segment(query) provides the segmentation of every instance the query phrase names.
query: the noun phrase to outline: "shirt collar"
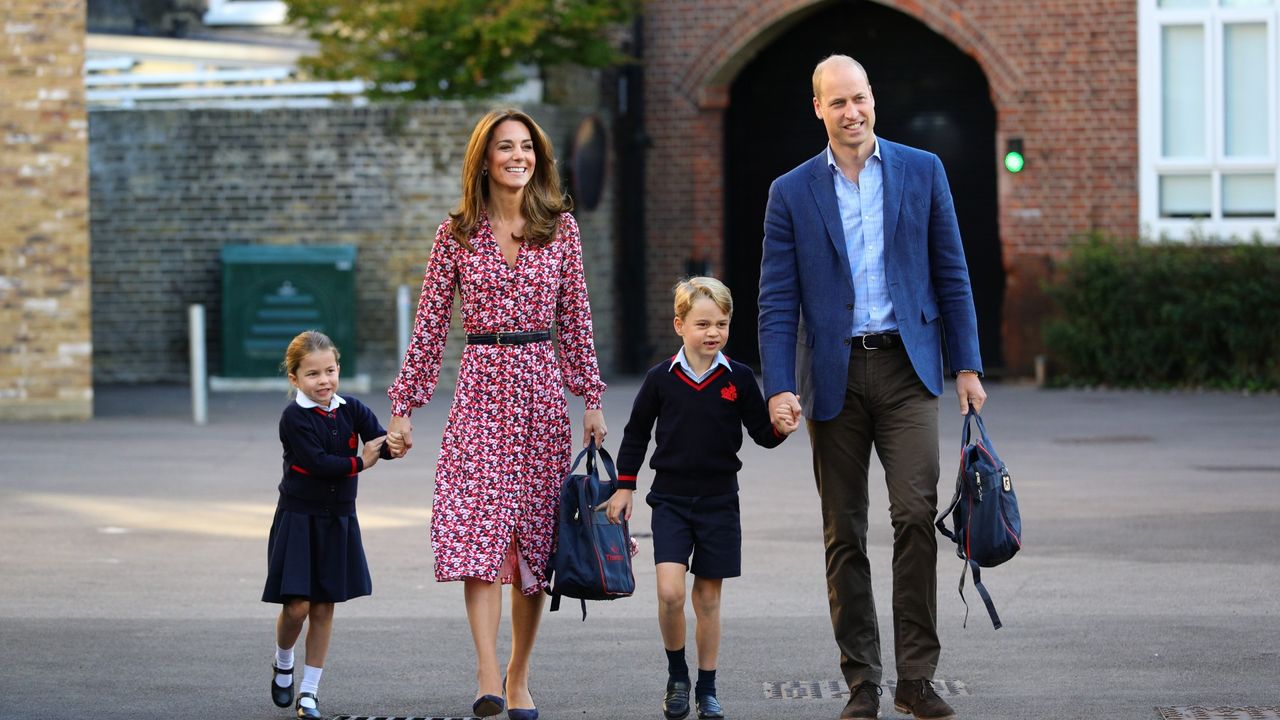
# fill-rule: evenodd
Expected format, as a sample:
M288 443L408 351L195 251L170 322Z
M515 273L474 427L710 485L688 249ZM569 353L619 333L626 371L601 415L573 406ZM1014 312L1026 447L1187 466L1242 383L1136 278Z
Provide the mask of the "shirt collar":
M669 371L673 370L679 364L691 377L696 375L689 362L682 346L673 358L668 370ZM715 358L708 368L708 372L719 365L731 370L727 359L722 351L717 351Z
M332 412L347 401L343 398L335 393L328 408L324 407L315 402L301 392L297 392L295 396L295 403L306 409L319 408L328 412Z
M835 161L834 155L830 144L827 145L826 152L826 158L828 166L833 172L840 170ZM878 162L882 162L882 158L880 152L878 137L874 139L873 151L869 158L874 157Z

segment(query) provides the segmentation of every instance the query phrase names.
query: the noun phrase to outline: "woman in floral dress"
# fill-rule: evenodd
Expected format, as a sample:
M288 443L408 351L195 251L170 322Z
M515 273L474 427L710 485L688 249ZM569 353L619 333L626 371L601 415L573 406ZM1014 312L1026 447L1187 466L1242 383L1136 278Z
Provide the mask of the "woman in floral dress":
M498 715L509 703L512 720L532 720L538 716L528 688L529 660L541 615L546 563L556 541L559 484L570 466L572 438L564 387L585 400L584 441L602 442L607 431L600 406L605 385L599 377L578 228L560 188L550 141L536 123L521 111L491 111L475 126L463 160L463 196L459 209L439 226L426 270L413 335L399 375L388 391L393 406L387 441L394 454L404 454L412 445L410 413L430 400L437 383L456 291L460 293L463 326L468 338L439 455L430 531L437 581L463 581L468 617L476 649L478 693L473 709L480 716ZM496 643L501 613L501 584L511 583L512 651L505 673L499 671Z

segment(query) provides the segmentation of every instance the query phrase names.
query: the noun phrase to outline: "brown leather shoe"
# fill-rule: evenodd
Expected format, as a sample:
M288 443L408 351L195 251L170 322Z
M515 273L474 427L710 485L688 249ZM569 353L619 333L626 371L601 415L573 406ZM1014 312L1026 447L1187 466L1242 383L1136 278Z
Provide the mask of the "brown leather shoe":
M911 715L918 720L955 720L956 715L953 709L937 695L928 679L903 680L899 679L895 692L894 705L897 712Z
M839 716L840 720L876 720L879 716L879 697L883 693L878 684L870 681L865 681L854 687L849 700Z

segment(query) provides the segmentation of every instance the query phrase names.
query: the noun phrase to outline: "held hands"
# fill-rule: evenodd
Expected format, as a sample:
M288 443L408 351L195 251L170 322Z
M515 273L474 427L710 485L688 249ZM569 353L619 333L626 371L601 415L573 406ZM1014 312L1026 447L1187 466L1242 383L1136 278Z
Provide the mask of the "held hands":
M409 418L401 416L392 416L388 425L388 433L386 437L386 442L390 449L393 458L403 458L412 446L412 426Z
M365 442L362 448L361 454L363 462L363 467L366 471L379 460L382 447L388 437L384 435Z
M771 397L768 403L770 419L774 427L780 434L788 435L794 432L798 427L802 414L799 398L792 392L782 392Z
M619 488L614 491L607 503L605 508L607 517L612 524L619 524L624 520L629 521L632 513L634 491L630 489L623 489Z
M955 377L956 390L959 401L961 414L967 414L969 405L972 404L976 412L980 413L987 397L977 373L971 372L961 372Z
M584 437L583 444L585 448L594 438L596 447L601 447L607 434L607 429L602 409L587 409L584 414Z

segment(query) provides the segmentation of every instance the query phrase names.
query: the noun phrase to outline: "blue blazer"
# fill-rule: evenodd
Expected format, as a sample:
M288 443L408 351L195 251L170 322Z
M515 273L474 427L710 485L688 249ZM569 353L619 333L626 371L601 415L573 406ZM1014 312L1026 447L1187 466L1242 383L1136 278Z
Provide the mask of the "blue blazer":
M830 420L842 410L846 388L855 296L834 183L824 152L775 180L770 189L766 212L759 296L759 338L765 397L788 391L799 394L805 416L814 420ZM924 386L936 396L943 392L942 345L945 337L952 375L958 368L982 371L974 307L964 253L949 186L940 159L932 153L879 139L883 176L884 259L888 288L899 330L913 366Z

